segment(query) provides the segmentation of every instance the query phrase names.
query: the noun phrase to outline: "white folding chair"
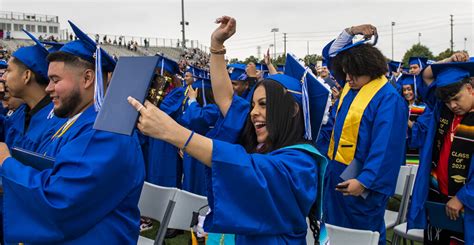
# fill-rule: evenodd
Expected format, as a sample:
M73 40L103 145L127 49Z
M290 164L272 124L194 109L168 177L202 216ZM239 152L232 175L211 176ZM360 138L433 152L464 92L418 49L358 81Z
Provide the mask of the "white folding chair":
M164 187L145 182L143 186L138 206L140 211L141 215L154 219L160 222L162 225L169 221L169 216L172 211L172 202L178 190L177 188ZM164 234L162 235L163 237L159 237L160 233L159 232L155 240L150 239L140 236L138 242L139 245L154 244L162 244L164 238Z
M412 166L401 166L397 180L395 194L401 196L400 206L398 211L385 210L384 218L386 229L389 229L405 221L404 212L405 204L409 197L409 191L408 187L412 179L411 180Z
M354 245L376 245L378 244L380 233L368 230L362 230L352 229L326 224L326 228L328 233L329 240L331 245L345 245L349 244Z
M394 245L398 244L398 242L399 238L400 238L412 241L423 242L424 238L424 236L423 229L411 229L407 231L407 224L404 219L403 221L404 222L399 224L394 227L393 243ZM410 199L413 189L415 182L416 177L418 168L418 165L412 165L412 183L409 188L410 192L409 193L409 197L406 204L406 209L408 209L408 203Z
M193 218L193 212L198 212L200 209L208 204L207 197L194 194L190 192L182 190L178 190L174 198L174 208L170 219L167 228L189 231Z

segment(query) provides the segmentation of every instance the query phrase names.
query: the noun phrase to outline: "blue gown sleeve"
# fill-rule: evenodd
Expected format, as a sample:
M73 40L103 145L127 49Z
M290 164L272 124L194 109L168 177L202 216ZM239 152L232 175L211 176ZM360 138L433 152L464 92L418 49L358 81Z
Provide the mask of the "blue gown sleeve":
M160 109L169 115L171 115L179 110L185 97L184 94L185 89L183 87L179 87L174 89L166 96L165 97L160 105Z
M467 183L456 193L456 197L463 203L464 207L464 224L465 244L474 244L474 233L472 232L474 228L474 158L471 160Z
M181 117L181 121L184 126L201 134L205 134L209 129L209 127L214 125L219 117L220 113L219 109L218 109L217 105L213 104L209 104L205 106L201 107L198 102L193 102L187 107L185 111Z
M408 109L400 96L395 96L391 95L382 97L377 109L371 132L371 136L372 142L369 148L369 152L361 172L357 179L368 189L374 191L388 195L393 195L393 183L396 179L398 174L392 175L386 173L398 173L401 165L404 159L404 153L406 141L406 137L408 117Z
M411 130L411 138L409 143L409 147L412 148L417 148L422 147L425 142L426 137L432 115L432 110L428 107L426 107L423 113L418 117L416 122L414 122L412 127Z
M116 207L128 201L128 195L134 191L140 191L144 177L144 163L137 140L132 137L94 130L90 130L63 147L56 157L54 168L40 171L24 165L10 157L6 159L0 171L3 177L4 198L4 209L9 211L4 212L4 231L7 242L54 243L59 241L70 240L82 235L94 227L113 212L117 212ZM134 207L130 206L130 210L123 210L120 212L132 212ZM122 233L131 233L130 229ZM23 224L19 230L18 224Z
M318 176L316 162L312 155L296 149L280 149L268 154L248 154L242 146L213 139L212 168L211 176L212 180L212 190L208 192L209 205L212 211L205 219L205 230L212 232L252 235L270 235L288 233L307 230L305 218L309 213L311 206L316 200Z
M233 100L229 109L225 117L219 111L219 117L215 125L214 129L210 130L207 135L209 138L216 139L232 143L236 143L239 137L248 117L250 109L250 104L244 99L234 94Z
M316 145L318 149L323 155L327 157L328 151L329 146L332 133L334 127L334 123L336 114L337 107L339 102L339 99L331 108L331 110L327 123L321 127L320 134L317 140Z

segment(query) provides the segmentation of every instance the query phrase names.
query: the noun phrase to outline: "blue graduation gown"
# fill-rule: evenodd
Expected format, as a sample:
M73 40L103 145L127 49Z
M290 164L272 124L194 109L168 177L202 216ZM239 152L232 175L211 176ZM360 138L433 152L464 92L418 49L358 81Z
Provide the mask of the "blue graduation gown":
M306 244L305 238L307 229L306 218L312 205L316 201L318 174L317 162L326 160L312 146L313 152L298 149L282 148L267 154L248 154L242 146L229 143L237 140L241 130L248 115L249 105L246 100L235 95L231 106L225 118L221 116L216 124L215 128L208 133L213 140L212 167L205 170L208 182L208 201L212 212L206 217L204 229L210 232L236 234L236 244Z
M431 117L427 121L428 129L426 132L424 143L420 149L420 162L415 181L412 197L407 216L407 229L424 229L427 224L427 219L424 206L428 196L430 181L432 162L433 146L440 116L441 102L437 102L432 109ZM472 157L466 184L455 194L464 206L464 238L465 244L474 244L474 160Z
M185 127L198 133L204 135L209 131L210 127L214 126L220 114L219 108L214 104L209 104L202 107L196 102L192 102L182 115L181 119ZM182 189L196 194L206 196L205 171L205 165L200 162L186 153L184 153L183 160L183 178Z
M52 113L53 107L53 103L49 103L49 104L37 112L31 117L29 127L25 133L24 127L26 114L25 110L27 106L26 104L21 105L9 119L7 119L9 125L6 129L5 142L10 148L17 147L33 151L41 151L49 144L52 136L56 131L66 120L55 116Z
M408 114L407 105L391 84L386 83L377 93L369 103L363 114L360 125L355 154L355 158L363 164L363 168L357 179L365 186L369 193L366 199L353 196L344 196L339 192L335 190L335 186L344 180L339 176L348 166L335 160L329 162L325 180L325 206L324 211L327 223L348 228L378 231L380 235L379 244L385 244L385 234L384 213L389 197L393 196L400 167L405 158L404 153L405 149ZM337 116L334 127L334 136L335 142L334 149L337 149L344 121L350 106L358 91L350 90L345 97Z
M54 139L46 150L46 155L56 158L54 168L40 171L24 165L10 157L6 159L0 170L3 178L4 198L4 224L5 240L11 243L15 242L51 244L55 243L66 244L136 244L138 238L140 214L137 206L144 179L144 164L137 138L129 136L91 129L97 114L91 105L62 136Z
M181 187L181 175L182 171L181 160L178 153L178 148L173 145L161 140L150 137L148 137L147 150L144 152L144 156L146 164L146 181L157 185L169 187ZM182 103L185 97L184 94L185 88L180 87L172 90L164 99L160 105L160 109L169 115L174 119L179 122L179 118L182 113Z

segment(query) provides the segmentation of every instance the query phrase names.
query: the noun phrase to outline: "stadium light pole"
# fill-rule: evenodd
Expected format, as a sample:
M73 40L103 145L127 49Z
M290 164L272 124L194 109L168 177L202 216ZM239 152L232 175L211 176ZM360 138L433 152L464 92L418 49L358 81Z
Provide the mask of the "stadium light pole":
M182 17L182 21L180 23L182 26L182 48L185 49L186 47L185 29L185 25L189 25L189 22L185 21L184 12L184 0L181 0L181 5Z
M393 29L395 25L395 22L391 22L391 41L392 57L392 61L394 58L394 40Z
M271 32L273 32L274 36L274 41L273 48L274 50L273 57L276 58L276 33L279 32L279 28L273 28L272 27Z

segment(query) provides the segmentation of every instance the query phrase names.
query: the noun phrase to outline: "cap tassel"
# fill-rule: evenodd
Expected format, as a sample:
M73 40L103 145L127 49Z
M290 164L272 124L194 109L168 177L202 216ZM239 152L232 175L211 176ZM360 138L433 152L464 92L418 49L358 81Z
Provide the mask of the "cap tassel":
M305 139L310 140L312 140L312 133L310 117L309 97L306 76L309 70L309 69L306 68L305 72L301 80L302 84L302 103L305 128Z
M94 103L95 111L97 112L100 110L103 103L104 97L104 87L102 71L101 60L101 49L99 45L97 45L97 47L95 55L96 56L95 63L96 72L95 73L95 84Z
M205 93L205 89L204 78L203 81L201 85L202 89L203 107L204 106L208 105L207 104Z

